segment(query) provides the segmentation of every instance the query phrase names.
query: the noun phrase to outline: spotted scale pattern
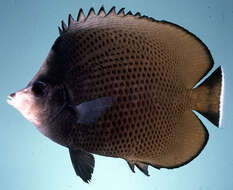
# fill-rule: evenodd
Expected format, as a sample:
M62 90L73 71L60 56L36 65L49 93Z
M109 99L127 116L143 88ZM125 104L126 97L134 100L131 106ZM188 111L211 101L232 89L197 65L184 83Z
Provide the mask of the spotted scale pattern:
M89 126L74 127L70 137L70 144L75 147L80 147L90 152L116 157L122 157L127 159L148 161L161 159L169 153L169 148L173 141L175 135L174 128L179 120L179 115L182 115L187 106L187 101L183 101L185 97L188 93L177 76L175 68L178 60L174 59L164 43L159 41L153 40L153 36L146 31L137 32L134 28L114 27L113 26L101 28L94 28L87 31L73 32L67 33L63 36L62 45L66 64L69 64L69 70L67 76L67 81L73 81L67 88L72 90L71 94L72 100L76 105L86 101L105 96L111 96L117 99L111 109L98 120L98 122Z

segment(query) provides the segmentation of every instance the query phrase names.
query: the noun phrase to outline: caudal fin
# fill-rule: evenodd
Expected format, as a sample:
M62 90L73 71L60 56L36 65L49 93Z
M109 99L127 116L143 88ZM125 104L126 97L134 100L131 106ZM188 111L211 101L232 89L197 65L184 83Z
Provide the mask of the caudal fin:
M218 127L219 125L220 127L222 107L223 102L223 73L221 67L218 67L205 81L192 91L192 109L197 111L204 116L209 120L215 125Z

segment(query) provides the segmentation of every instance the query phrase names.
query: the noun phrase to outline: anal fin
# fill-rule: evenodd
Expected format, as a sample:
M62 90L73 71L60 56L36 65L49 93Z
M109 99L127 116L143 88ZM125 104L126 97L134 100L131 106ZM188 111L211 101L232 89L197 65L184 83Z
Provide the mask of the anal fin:
M135 164L139 170L145 174L146 176L150 176L148 170L148 165L140 162L136 162Z
M131 161L127 161L128 164L132 172L135 173L135 162Z
M147 176L150 176L148 170L148 164L140 162L126 160L132 172L135 173L135 168L134 170L135 166L142 172Z
M168 146L168 150L169 150L167 154L163 160L164 161L160 163L162 168L175 168L180 167L188 163L198 156L205 146L208 140L209 135L207 130L201 121L196 115L196 114L191 111L187 110L189 111L184 112L180 120L175 127L174 137L171 141L173 142Z

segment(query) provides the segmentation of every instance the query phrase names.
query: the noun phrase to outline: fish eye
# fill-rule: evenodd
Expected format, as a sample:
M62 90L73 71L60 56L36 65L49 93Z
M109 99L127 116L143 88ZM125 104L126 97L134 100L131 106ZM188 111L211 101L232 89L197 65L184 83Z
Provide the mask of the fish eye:
M37 81L33 83L31 90L35 96L36 96L40 97L44 95L45 93L46 84L45 83L40 81Z

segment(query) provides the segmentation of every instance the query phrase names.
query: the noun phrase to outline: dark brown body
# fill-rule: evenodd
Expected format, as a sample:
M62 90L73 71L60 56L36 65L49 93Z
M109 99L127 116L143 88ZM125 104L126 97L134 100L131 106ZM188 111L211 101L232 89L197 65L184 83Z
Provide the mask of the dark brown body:
M180 124L185 111L191 110L191 90L185 84L179 70L185 64L186 58L178 54L174 56L174 50L178 50L179 46L173 45L177 41L172 42L166 41L170 34L164 39L160 37L161 29L156 30L156 25L153 29L147 24L153 24L153 22L146 23L142 20L129 17L129 19L137 21L139 25L130 24L127 28L128 19L119 17L108 19L106 16L105 23L101 26L89 25L88 20L80 26L78 24L59 37L55 43L53 49L58 55L61 54L61 59L59 60L63 65L60 71L55 71L60 74L59 78L64 77L65 85L68 90L70 99L72 105L77 105L83 102L98 98L98 97L111 96L117 100L111 108L95 123L88 126L81 126L74 124L67 140L66 145L75 149L80 148L86 151L107 156L121 157L128 160L139 161L159 166L173 166L169 159L174 154L177 138L177 131L182 130ZM169 29L170 24L164 23L159 24L164 26L163 30ZM191 88L201 77L200 75L196 80L192 81ZM82 27L79 32L75 31L78 27ZM139 26L143 28L145 30L139 30ZM183 35L188 35L185 30Z
M180 26L164 21L156 21L150 18L129 13L125 15L122 9L117 15L114 7L107 15L102 7L97 15L92 8L86 18L80 10L77 22L70 15L68 28L62 21L62 29L59 28L60 35L55 42L47 58L39 71L25 89L17 92L15 97L11 97L9 103L15 107L45 135L56 142L69 148L72 163L77 175L81 177L85 182L89 181L94 168L94 158L90 153L126 159L133 172L135 164L144 174L148 175L148 165L160 168L173 168L181 166L189 162L199 154L208 141L208 132L205 127L191 110L196 110L210 120L214 125L219 126L220 106L220 97L222 93L222 72L220 67L213 72L202 84L195 88L193 87L213 68L213 59L206 45L197 37ZM106 103L109 99L113 100L112 104ZM23 109L26 101L28 109Z
M99 97L110 96L117 98L117 100L110 110L99 119L97 123L87 126L79 127L75 126L69 140L69 144L73 147L82 148L90 152L101 154L107 156L114 156L156 164L156 160L168 155L170 145L174 136L174 128L185 110L190 108L190 91L186 90L176 74L175 66L168 57L162 57L163 51L160 47L160 52L156 52L157 42L148 35L137 33L137 34L132 31L127 31L123 28L116 27L117 29L109 29L104 32L105 36L104 40L100 43L96 43L102 36L103 32L95 29L80 33L76 36L76 40L77 45L73 51L77 56L75 60L67 58L69 63L78 59L78 63L74 66L81 71L77 74L76 69L72 68L67 77L66 81L74 81L67 88L72 89L73 97L71 94L73 104L79 104ZM124 35L129 33L133 36L124 41ZM94 45L91 48L85 47L92 41ZM68 45L67 49L73 50ZM84 42L89 40L89 43Z

